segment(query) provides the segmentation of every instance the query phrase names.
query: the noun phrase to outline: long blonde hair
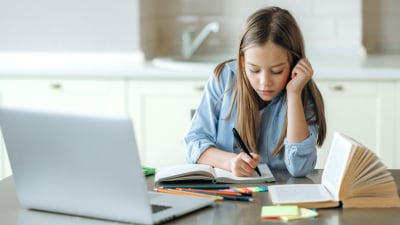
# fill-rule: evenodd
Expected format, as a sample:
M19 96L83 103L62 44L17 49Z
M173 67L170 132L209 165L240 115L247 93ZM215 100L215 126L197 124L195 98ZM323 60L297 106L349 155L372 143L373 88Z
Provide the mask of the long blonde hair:
M259 111L260 98L250 84L240 60L244 56L244 52L249 48L256 46L261 46L270 41L282 47L287 50L288 57L290 64L292 70L299 60L305 57L305 50L303 36L293 16L287 10L276 7L268 7L259 10L252 14L248 19L243 33L241 39L238 54L238 63L237 80L233 87L234 97L231 104L231 108L227 118L231 116L235 100L237 100L237 116L236 120L238 132L241 134L243 141L251 151L258 152L258 148L257 143L259 131L260 118ZM323 98L314 81L311 79L306 85L302 92L302 98L304 110L306 111L307 101L311 99L313 101L316 113L315 119L307 118L307 124L317 124L318 130L317 146L322 146L326 136L326 123ZM287 129L287 115L285 115L285 119L278 143L272 154L273 157L278 154L283 148L283 144ZM217 78L218 79L225 64L233 60L229 60L219 64L214 71Z

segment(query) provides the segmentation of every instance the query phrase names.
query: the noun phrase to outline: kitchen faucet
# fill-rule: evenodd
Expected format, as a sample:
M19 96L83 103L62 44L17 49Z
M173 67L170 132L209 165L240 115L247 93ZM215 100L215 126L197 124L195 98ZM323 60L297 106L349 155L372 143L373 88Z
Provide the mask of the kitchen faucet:
M193 55L199 48L211 32L215 32L214 33L219 31L219 23L215 22L211 22L206 25L201 31L196 38L192 41L192 37L193 29L188 29L183 32L182 37L182 55L184 59L190 59Z

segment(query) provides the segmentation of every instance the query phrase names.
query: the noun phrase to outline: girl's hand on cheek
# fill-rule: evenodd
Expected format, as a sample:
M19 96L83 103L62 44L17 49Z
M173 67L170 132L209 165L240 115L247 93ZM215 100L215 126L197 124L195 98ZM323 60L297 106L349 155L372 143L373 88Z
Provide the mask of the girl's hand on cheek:
M232 173L236 176L242 177L247 176L251 176L254 172L255 167L258 165L259 161L259 155L257 154L252 153L252 159L250 156L243 152L242 152L236 156L231 162L231 169Z
M290 75L291 77L286 87L288 94L296 94L300 95L304 87L308 81L312 78L313 74L313 69L308 59L307 58L303 58L298 61L298 62L293 69Z

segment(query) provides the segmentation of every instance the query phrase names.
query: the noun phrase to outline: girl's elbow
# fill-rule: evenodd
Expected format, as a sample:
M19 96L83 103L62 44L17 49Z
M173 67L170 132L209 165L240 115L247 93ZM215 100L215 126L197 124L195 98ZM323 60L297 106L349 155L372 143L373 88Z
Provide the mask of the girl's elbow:
M293 177L300 178L300 177L304 177L311 171L306 170L308 171L304 170L292 169L293 170L288 169L289 174Z
M306 176L312 171L316 164L316 159L311 160L313 161L307 161L300 165L292 166L293 167L288 167L288 171L291 176L296 177L304 177Z
M197 160L198 158L194 156L194 155L193 151L186 151L185 154L185 158L187 163L192 164L193 164L197 163Z

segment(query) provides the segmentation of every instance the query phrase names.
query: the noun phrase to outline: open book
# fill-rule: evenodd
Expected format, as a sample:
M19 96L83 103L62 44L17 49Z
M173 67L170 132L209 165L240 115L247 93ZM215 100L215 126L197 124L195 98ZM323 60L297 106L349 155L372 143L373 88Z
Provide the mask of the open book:
M364 146L346 135L336 132L334 135L331 147L322 176L321 184L298 184L276 185L269 186L269 191L273 204L278 204L282 205L289 204L294 204L308 208L321 208L334 207L342 205L345 208L399 207L400 207L400 201L396 184L391 174L386 167L374 153Z
M250 183L271 182L275 181L275 179L269 168L266 164L261 164L257 167L260 169L262 177L255 173L251 176L247 177L239 177L234 175L230 172L222 169L212 167L208 165L200 164L185 164L183 165L179 165L161 168L156 170L155 179L156 183L160 182L183 181L209 181L215 183Z

